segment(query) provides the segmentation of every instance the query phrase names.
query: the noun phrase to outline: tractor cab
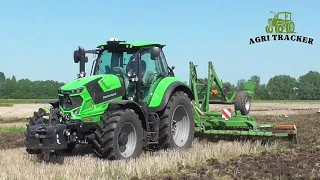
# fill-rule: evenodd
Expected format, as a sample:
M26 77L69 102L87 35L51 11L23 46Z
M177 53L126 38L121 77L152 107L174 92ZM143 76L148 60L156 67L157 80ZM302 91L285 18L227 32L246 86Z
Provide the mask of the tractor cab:
M97 47L99 49L89 52L94 52L97 54L97 58L92 66L91 75L113 74L118 76L123 79L126 90L126 94L129 100L142 101L147 101L149 92L152 92L158 82L165 77L174 75L172 69L174 68L169 68L166 61L162 48L166 46L158 43L140 42L132 42L120 41L115 38L110 38L105 45L103 44ZM74 58L84 57L84 63L88 62L81 48L77 53L79 57ZM81 60L75 61L76 62L80 62L80 78L85 76L83 65L81 65Z

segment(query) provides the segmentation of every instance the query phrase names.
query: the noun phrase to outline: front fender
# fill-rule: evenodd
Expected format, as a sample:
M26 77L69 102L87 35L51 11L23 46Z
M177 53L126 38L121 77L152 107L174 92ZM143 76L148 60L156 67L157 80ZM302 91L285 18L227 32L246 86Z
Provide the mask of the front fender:
M189 86L187 84L186 85L182 79L175 77L167 77L160 81L155 90L153 94L150 102L148 106L149 110L150 111L155 112L163 110L167 104L173 92L178 91L182 91L188 94L189 98L193 100L194 96Z

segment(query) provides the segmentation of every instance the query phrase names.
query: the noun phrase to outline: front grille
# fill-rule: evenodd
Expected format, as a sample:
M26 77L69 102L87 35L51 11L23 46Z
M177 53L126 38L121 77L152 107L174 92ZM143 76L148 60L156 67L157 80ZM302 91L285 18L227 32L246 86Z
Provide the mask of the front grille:
M81 106L83 102L83 100L80 96L76 95L78 96L71 96L65 95L63 96L59 96L60 106L61 106L66 110L70 110Z

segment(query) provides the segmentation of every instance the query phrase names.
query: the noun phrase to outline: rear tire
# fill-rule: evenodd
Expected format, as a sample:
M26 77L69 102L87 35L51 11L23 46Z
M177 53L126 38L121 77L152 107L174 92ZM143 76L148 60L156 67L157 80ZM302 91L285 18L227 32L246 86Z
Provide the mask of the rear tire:
M160 117L159 141L158 149L166 149L179 148L186 149L191 148L194 136L194 130L195 126L194 117L191 101L185 93L181 91L178 91L173 94L169 100L167 105L163 113Z
M242 115L248 115L251 109L251 100L249 94L244 91L241 91L237 93L234 101L234 107L236 111L240 111Z
M139 157L142 152L143 138L143 130L141 122L138 115L134 111L130 109L123 110L119 109L114 111L104 113L101 120L97 125L96 131L94 133L94 138L91 143L94 151L100 158L104 158L108 160L114 160L127 159Z

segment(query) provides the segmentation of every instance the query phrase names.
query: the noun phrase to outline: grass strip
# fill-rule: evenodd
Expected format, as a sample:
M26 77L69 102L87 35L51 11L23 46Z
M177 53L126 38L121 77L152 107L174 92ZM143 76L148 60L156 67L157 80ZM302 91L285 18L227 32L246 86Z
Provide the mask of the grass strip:
M32 104L43 103L47 103L56 99L0 99L0 104Z
M14 105L11 103L0 103L0 107L12 107Z
M26 127L18 127L12 126L14 127L0 127L0 133L22 133L26 131Z

